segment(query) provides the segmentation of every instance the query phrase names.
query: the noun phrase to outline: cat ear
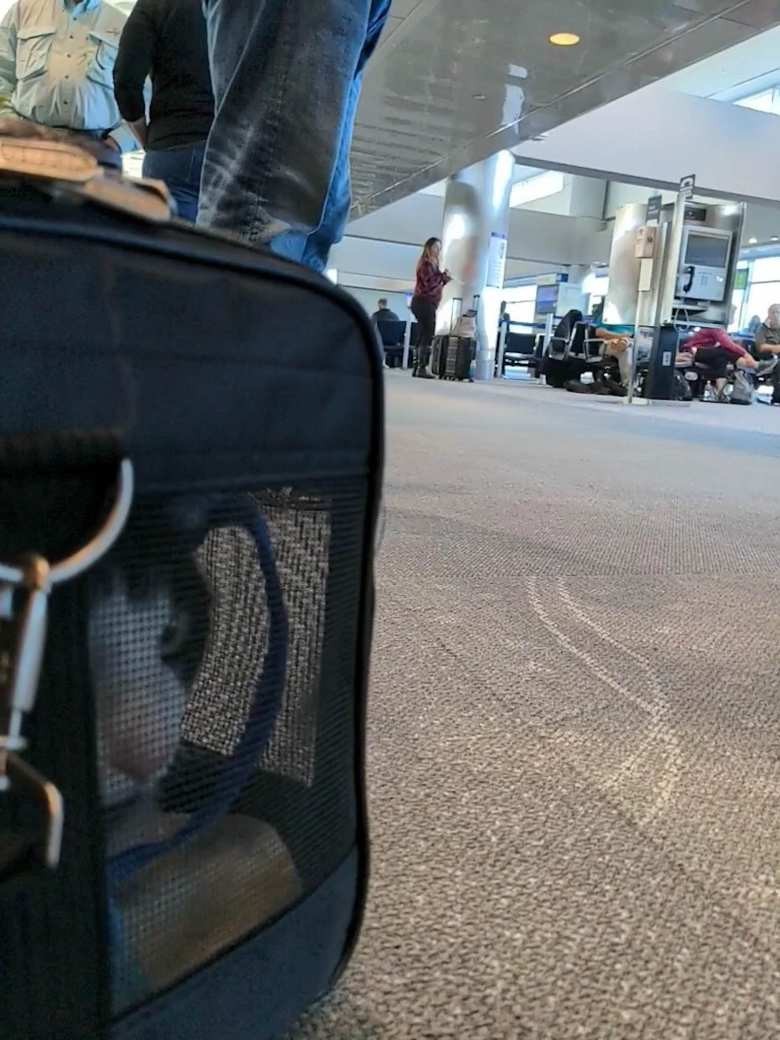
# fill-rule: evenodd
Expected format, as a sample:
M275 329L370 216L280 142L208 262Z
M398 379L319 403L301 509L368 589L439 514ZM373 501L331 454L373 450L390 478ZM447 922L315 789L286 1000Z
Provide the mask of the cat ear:
M185 651L190 637L191 617L188 611L179 607L174 617L165 626L160 636L160 650L162 659L166 661L176 657Z

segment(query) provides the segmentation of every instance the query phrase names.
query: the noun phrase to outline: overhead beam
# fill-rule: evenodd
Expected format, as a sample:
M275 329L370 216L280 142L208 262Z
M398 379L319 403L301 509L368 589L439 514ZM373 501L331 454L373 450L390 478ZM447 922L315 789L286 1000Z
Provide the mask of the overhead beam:
M513 151L520 162L579 174L674 190L682 177L695 172L699 193L725 198L763 203L780 203L780 117L722 102L665 90L661 85L650 86L611 103L551 131L543 140L520 143Z

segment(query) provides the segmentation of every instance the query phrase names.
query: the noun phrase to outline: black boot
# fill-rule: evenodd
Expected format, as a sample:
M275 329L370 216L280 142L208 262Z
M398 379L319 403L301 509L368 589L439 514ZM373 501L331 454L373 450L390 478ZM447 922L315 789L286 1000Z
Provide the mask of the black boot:
M418 369L417 374L418 378L430 380L436 378L430 371L430 363L432 351L431 346L420 350L419 354Z

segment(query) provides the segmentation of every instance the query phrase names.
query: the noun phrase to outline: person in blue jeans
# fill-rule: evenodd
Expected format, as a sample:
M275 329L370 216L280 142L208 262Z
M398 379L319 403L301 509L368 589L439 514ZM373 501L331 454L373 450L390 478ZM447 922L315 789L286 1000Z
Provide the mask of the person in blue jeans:
M204 0L216 114L205 153L198 223L237 234L251 244L268 244L275 253L323 271L332 245L340 239L348 218L351 198L349 156L364 67L375 48L388 15L391 0Z
M114 70L114 93L121 113L146 151L143 168L144 176L164 181L177 204L178 215L192 222L196 219L205 146L214 116L214 104L210 78L206 26L201 0L138 0L123 29ZM149 118L147 123L144 89L147 76L151 76L152 90Z

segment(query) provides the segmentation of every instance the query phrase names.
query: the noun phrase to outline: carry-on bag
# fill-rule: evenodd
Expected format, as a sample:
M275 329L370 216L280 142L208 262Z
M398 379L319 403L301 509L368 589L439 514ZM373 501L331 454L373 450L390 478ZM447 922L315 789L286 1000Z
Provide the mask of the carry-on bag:
M475 355L475 348L476 342L474 338L462 336L450 336L448 344L445 371L445 379L462 381L470 378L471 365Z
M382 465L382 361L372 329L360 306L324 279L274 256L174 221L161 190L103 176L92 158L66 146L0 139L0 278L5 288L0 459L0 1034L4 1040L264 1040L284 1035L299 1014L331 987L348 960L360 927L368 865L363 769L364 706L373 609L372 564Z
M732 384L732 389L729 398L730 404L747 405L752 405L755 398L755 387L749 375L739 369L735 371Z
M438 335L433 338L431 357L431 371L433 375L439 378L444 378L446 371L448 346L449 344L449 336L443 335Z
M475 294L470 311L463 312L461 299L455 299L453 303L450 334L447 338L446 359L444 366L443 379L462 381L469 378L476 349L477 319L480 296Z

